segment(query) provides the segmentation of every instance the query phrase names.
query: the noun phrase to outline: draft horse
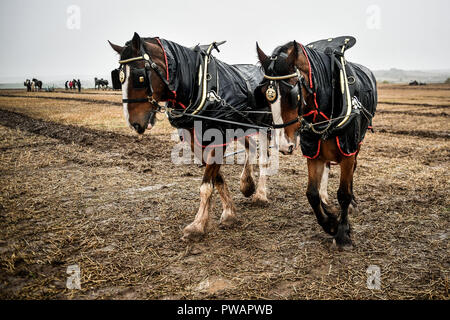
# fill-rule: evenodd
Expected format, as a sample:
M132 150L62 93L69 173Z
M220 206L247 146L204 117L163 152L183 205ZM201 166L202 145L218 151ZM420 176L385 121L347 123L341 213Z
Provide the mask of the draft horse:
M42 81L35 78L33 78L31 82L32 84L32 88L34 85L34 89L31 91L41 91L42 89L42 85L43 85Z
M101 90L100 89L100 87L104 89L107 89L109 84L108 80L103 79L99 79L95 77L94 80L95 85L95 89ZM73 83L76 85L77 83L74 79Z
M307 158L308 176L307 198L314 211L318 222L325 232L333 236L340 247L351 246L350 225L348 217L350 211L355 210L357 206L353 191L353 179L361 144L374 116L377 102L377 91L375 78L371 71L365 67L354 63L347 62L344 56L345 51L354 45L356 41L353 37L341 37L323 40L304 46L294 41L276 48L271 56L267 56L257 45L257 53L265 72L264 79L255 93L257 100L270 106L275 124L283 124L281 144L295 145L296 135L299 134L302 153ZM334 210L329 203L327 188L330 163L340 164L340 182L337 194L340 210Z
M198 147L197 135L195 131L194 120L200 122L204 129L212 128L217 129L224 133L226 129L248 129L263 121L265 117L271 117L270 110L259 113L253 101L253 92L264 76L260 67L253 65L228 65L215 58L210 52L221 44L215 43L208 46L199 46L188 48L167 40L158 38L141 38L136 32L131 40L123 46L110 43L111 47L120 55L120 62L119 76L122 89L124 114L129 126L139 134L144 133L153 114L162 110L161 102L166 102L164 109L172 126L187 130L191 135L190 145L195 154L195 143ZM236 211L221 169L221 162L208 161L223 152L226 145L200 144L201 153L200 157L205 168L200 191L200 206L193 222L184 228L182 240L199 240L206 232L212 194L215 187L218 191L224 207L219 224L224 227L232 226L237 220ZM240 140L245 144L246 160L240 182L240 191L247 197L253 196L254 202L267 202L266 184L267 176L265 172L268 162L260 159L260 174L257 188L254 181L248 151L255 141L243 134ZM260 135L260 141L268 136ZM267 153L261 151L262 157Z

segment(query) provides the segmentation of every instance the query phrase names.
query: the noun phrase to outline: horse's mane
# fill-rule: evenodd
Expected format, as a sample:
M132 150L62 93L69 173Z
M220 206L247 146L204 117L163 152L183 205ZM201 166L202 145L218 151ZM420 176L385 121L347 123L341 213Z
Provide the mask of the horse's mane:
M286 63L286 58L280 57L280 54L284 53L287 54L288 50L293 47L294 42L292 41L291 41L287 43L274 49L272 53L272 57L277 57L277 60L275 62L273 71L274 71L276 75L282 75L289 74L291 71L289 66L287 62ZM269 59L261 64L263 66L266 71L272 60Z
M131 46L132 40L130 40L126 42L124 47L121 53L120 54L121 59L128 59L133 57L134 55L132 45ZM146 38L141 38L141 41L147 42L151 42L156 38L148 37L144 37Z

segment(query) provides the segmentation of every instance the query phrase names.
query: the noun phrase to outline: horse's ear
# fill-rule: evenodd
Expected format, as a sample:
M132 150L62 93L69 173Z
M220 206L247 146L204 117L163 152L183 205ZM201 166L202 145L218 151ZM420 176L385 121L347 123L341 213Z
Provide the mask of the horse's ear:
M108 42L113 49L114 50L118 53L120 54L122 51L123 49L124 48L118 45L116 45L112 43L108 40Z
M259 60L261 63L265 62L268 58L266 54L261 50L258 44L258 42L256 42L256 46Z
M132 40L132 47L138 50L141 48L141 39L139 35L135 32Z
M298 44L294 39L293 44L293 48L287 59L287 63L290 65L294 65L298 58L299 52L299 48Z

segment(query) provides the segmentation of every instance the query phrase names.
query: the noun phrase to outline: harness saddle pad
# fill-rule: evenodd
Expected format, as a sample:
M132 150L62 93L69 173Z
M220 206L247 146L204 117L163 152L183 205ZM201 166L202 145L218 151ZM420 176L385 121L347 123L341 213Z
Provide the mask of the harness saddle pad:
M245 113L244 111L257 110L254 100L253 93L255 89L263 79L264 74L261 68L255 65L245 64L229 65L209 55L208 71L207 92L214 91L223 102L208 98L204 105L196 115L218 119L250 124L248 118L257 123L264 121L265 114L257 115ZM194 50L184 47L173 42L160 39L168 61L168 72L170 89L176 93L176 101L169 102L169 107L183 111L180 107L181 102L187 113L192 113L197 109L199 97L203 88L199 85L201 74L198 69L208 57L205 56L204 46L197 46ZM201 119L185 115L179 117L169 114L169 120L172 125L177 128L190 129L194 128L194 121L200 121L202 125L202 131L212 128L219 129L225 139L226 129L249 129L245 127L240 127L236 124L225 123L218 121ZM215 141L207 142L203 141L204 146L211 144ZM231 141L222 141L226 143Z
M363 140L376 110L377 100L377 93L376 80L372 72L367 68L356 63L346 62L345 65L348 81L349 92L352 103L352 111L348 120L341 127L337 127L342 120L334 121L332 126L323 134L318 134L310 130L301 130L300 134L301 148L304 156L313 159L317 158L320 152L320 141L335 138L342 155L347 156L355 154ZM335 49L341 51L342 45L342 38L348 37L339 37L337 42L329 41L333 46L330 51L325 44L326 40L313 43L312 49L309 44L304 48L311 67L312 82L318 109L317 113L304 118L307 122L311 123L339 117L346 113L347 106L343 106L343 96L340 83L340 65L334 66L334 74L331 74L331 68L332 58L328 53ZM335 97L334 108L332 108L332 79L336 82L334 95ZM320 120L316 119L317 114L321 114ZM351 40L349 47L355 44ZM318 43L321 45L313 45Z

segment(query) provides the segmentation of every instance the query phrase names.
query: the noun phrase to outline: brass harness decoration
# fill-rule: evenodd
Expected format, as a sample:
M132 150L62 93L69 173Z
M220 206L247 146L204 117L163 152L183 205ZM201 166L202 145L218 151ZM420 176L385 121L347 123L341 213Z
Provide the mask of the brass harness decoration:
M271 83L266 91L266 97L268 101L272 103L273 102L277 99L277 93L274 88L272 84Z

